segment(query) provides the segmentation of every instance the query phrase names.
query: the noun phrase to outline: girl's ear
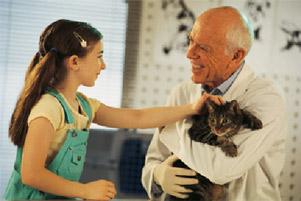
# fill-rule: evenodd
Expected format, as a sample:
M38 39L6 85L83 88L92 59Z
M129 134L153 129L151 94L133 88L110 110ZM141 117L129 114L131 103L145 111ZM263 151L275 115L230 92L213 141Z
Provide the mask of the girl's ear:
M67 68L71 70L75 71L79 70L79 57L77 55L73 55L69 57L68 57L66 62L67 64Z

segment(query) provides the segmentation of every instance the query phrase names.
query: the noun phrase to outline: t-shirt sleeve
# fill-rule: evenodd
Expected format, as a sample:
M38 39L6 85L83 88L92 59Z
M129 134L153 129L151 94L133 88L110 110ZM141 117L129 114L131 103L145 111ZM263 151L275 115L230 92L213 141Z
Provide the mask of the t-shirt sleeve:
M94 98L90 98L88 97L84 94L80 92L79 93L83 98L87 100L91 108L92 112L92 123L94 119L97 111L98 111L99 107L103 104L100 101Z
M88 100L92 110L92 120L94 120L96 113L102 103L96 99L92 98L88 98Z
M64 118L64 111L59 102L56 98L51 95L48 94L44 94L34 107L32 108L29 116L27 122L28 124L33 120L39 117L43 117L49 120L55 130L56 130L62 126L63 126Z

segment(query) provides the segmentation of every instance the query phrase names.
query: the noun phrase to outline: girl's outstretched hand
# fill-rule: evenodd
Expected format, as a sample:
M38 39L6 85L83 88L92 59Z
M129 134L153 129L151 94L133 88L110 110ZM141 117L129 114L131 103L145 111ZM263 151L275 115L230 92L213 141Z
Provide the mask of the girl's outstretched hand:
M110 200L114 198L116 194L116 191L114 183L111 182L106 180L99 180L95 181L84 184L84 191L85 191L83 199L87 199L96 200L106 201Z
M212 95L205 92L204 92L200 98L192 105L193 109L197 115L199 113L205 104L205 103L208 99L212 101L218 105L220 105L224 104L224 101L221 96Z

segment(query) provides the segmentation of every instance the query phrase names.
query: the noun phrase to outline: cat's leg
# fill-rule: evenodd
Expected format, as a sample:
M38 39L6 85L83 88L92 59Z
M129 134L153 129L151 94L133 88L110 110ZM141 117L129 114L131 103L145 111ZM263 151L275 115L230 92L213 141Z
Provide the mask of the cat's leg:
M252 130L260 129L262 128L262 124L261 120L260 120L255 116L249 112L245 110L242 110L243 118L243 124L248 126L246 127L249 128Z
M222 201L225 197L225 187L223 185L213 184L211 188L211 200L214 201Z
M190 201L188 199L184 199L178 198L174 196L167 194L165 197L164 201Z
M236 157L238 152L237 149L237 147L229 138L221 137L216 138L218 139L219 145L218 145L226 155L232 157Z

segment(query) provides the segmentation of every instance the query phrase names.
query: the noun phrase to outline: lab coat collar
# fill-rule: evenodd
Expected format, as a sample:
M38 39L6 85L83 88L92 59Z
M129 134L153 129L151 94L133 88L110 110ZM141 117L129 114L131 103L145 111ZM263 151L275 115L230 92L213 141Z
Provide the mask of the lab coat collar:
M244 65L244 66L234 82L227 92L223 95L223 99L226 101L237 100L245 93L247 92L247 89L250 83L253 82L256 77L254 72L248 65Z
M246 64L242 67L242 68L240 72L230 87L222 97L226 101L230 101L236 99L237 99L243 95L246 91L248 86L256 77L256 76L253 70ZM205 91L203 87L201 87L201 94L204 90Z

